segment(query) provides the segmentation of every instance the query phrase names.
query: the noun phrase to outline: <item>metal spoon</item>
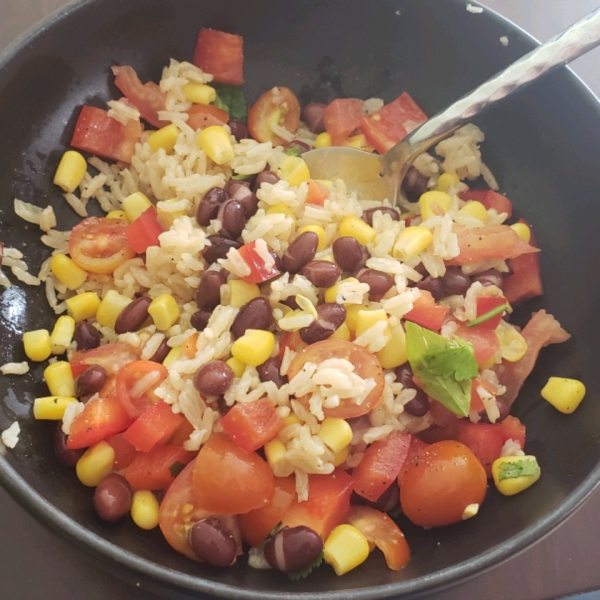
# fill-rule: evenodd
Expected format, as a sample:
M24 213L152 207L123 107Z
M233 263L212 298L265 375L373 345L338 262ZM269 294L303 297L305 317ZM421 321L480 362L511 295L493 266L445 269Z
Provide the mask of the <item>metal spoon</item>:
M538 47L421 125L382 156L351 148L335 147L312 150L303 154L313 179L343 179L349 191L356 191L360 198L378 200L389 199L395 205L402 199L401 184L409 168L417 157L499 101L524 88L532 82L577 58L600 44L600 9L597 9L544 44Z

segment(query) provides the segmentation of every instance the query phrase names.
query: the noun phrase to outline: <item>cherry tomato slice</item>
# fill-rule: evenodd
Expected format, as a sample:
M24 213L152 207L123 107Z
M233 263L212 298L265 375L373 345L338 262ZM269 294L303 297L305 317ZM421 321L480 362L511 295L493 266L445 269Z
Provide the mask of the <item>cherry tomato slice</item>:
M116 375L116 394L127 414L133 419L137 418L158 399L153 392L167 377L168 371L162 364L151 361L136 361L124 366Z
M228 112L213 105L199 105L193 105L187 112L189 116L187 123L193 130L203 129L210 126L216 125L220 126L226 124L228 120Z
M70 361L73 377L77 377L83 370L92 365L98 365L103 367L106 371L109 379L125 366L139 358L139 351L128 344L124 343L109 343L90 350L76 351L72 356ZM110 395L103 392L99 395L105 396Z
M291 90L285 87L276 87L262 94L249 111L248 120L248 127L250 135L259 142L266 142L270 141L275 145L284 145L286 141L272 131L271 126L273 124L283 127L289 132L294 134L298 127L300 116L300 106L297 98Z
M367 414L379 404L384 388L384 374L380 363L376 356L364 348L348 341L338 340L326 340L309 345L294 357L288 370L289 381L298 373L307 362L318 364L330 358L347 359L355 368L355 373L363 379L369 378L375 380L375 386L360 405L355 404L352 400L342 398L339 406L335 408L324 408L324 413L326 417L352 418ZM298 398L304 405L308 406L309 397Z
M79 266L88 272L100 274L110 274L119 266L128 259L135 257L136 253L127 240L125 232L128 226L127 222L121 219L113 219L93 217L88 217L75 226L72 230L69 240L69 252L73 261Z

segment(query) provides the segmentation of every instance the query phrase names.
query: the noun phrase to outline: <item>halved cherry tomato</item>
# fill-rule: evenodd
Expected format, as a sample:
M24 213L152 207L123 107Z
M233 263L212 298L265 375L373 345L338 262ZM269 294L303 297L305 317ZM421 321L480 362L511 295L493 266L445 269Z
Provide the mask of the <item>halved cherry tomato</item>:
M434 331L439 331L448 313L449 307L437 304L430 292L426 290L420 290L420 294L413 303L413 307L404 317L405 319L416 323L421 326Z
M326 131L334 138L346 138L359 126L362 114L363 101L358 99L350 98L333 100L323 111L323 121Z
M125 366L139 358L139 351L129 344L119 342L106 344L90 350L80 351L76 351L72 356L70 362L72 373L74 378L81 374L86 368L92 365L100 365L105 369L109 377L114 375ZM107 396L103 393L99 395Z
M246 452L251 452L260 448L266 443L274 438L284 426L283 420L278 416L272 401L265 397L256 401L245 403L237 403L221 418L220 423L223 429L240 448Z
M169 372L162 364L151 361L136 361L124 366L116 375L116 394L123 407L132 419L136 419L152 404L159 399L154 396L153 392L166 378Z
M352 479L344 470L336 469L329 475L309 475L309 492L307 501L300 502L295 497L281 518L282 526L294 527L303 525L310 528L325 539L336 526L346 521L350 508L350 499L352 492Z
M285 87L275 87L261 95L249 111L248 118L248 127L250 135L259 142L266 142L270 141L275 145L283 145L287 142L271 130L271 125L275 124L285 128L289 132L294 134L298 127L300 116L300 106L298 100L292 91Z
M279 269L274 265L267 268L263 259L256 250L256 242L250 242L240 247L238 251L241 256L251 270L250 274L240 278L247 283L262 283L280 275Z
M88 217L79 223L72 229L69 240L69 253L76 264L88 272L100 274L110 274L120 265L128 259L135 257L135 252L127 240L125 232L128 226L125 220L93 217Z
M351 342L340 340L325 340L310 345L305 348L294 357L288 369L288 377L291 381L307 362L318 364L330 358L344 359L349 361L355 368L355 373L363 379L369 378L374 380L375 386L361 404L356 404L350 399L341 398L339 407L333 408L324 408L325 417L353 418L366 414L378 405L381 399L385 383L383 369L377 357L366 349ZM304 404L308 405L308 397L297 399Z
M139 121L129 120L126 125L110 117L107 111L100 108L88 106L83 106L77 120L72 138L70 143L74 148L107 158L112 160L130 163L135 150L135 144L139 141L143 131L143 127Z
M274 489L274 476L266 461L254 452L246 453L225 434L213 434L199 452L194 471L193 483L195 489L196 505L202 509L223 514L243 514L267 505Z
M228 112L213 105L205 105L195 104L187 112L189 116L187 123L192 129L196 130L203 129L210 126L217 125L221 126L227 123L228 119Z
M186 465L193 459L193 453L187 452L181 446L159 446L148 452L138 452L132 462L125 471L125 478L135 490L158 490L167 489L180 471L181 465Z
M173 413L171 406L161 400L150 405L134 422L123 434L123 438L134 446L139 451L144 452L148 452L153 448L157 446L166 444L169 439L174 433L185 421L183 417L177 414Z
M477 317L484 315L494 309L507 303L506 298L500 297L479 296L477 299ZM501 313L484 322L471 328L479 330L485 329L490 330L495 330L502 319L502 313Z
M305 201L308 204L323 206L325 201L329 196L329 192L326 187L317 181L309 179L307 183L308 187L307 195Z
M393 520L386 514L368 506L353 506L347 522L357 528L366 538L370 543L374 543L383 553L389 569L397 571L403 568L410 559L410 549L404 535Z
M128 242L135 252L139 254L144 253L151 246L159 246L159 236L164 230L158 221L158 215L155 207L151 206L146 210L126 228L125 233Z
M107 443L112 446L115 452L114 464L113 469L117 471L124 469L130 465L137 453L137 451L132 444L125 440L121 432L106 439Z
M481 504L485 498L487 487L487 479L485 471L478 459L468 447L458 441L440 441L431 445L420 453L416 459L406 463L400 489L400 499L402 511L414 524L426 527L438 527L460 522L466 507L472 504Z
M269 535L281 520L284 513L286 512L296 495L295 481L293 477L288 477L284 478L275 478L273 495L270 498L267 506L249 512L238 516L238 522L243 539L253 547L260 545Z
M199 32L193 58L193 63L205 72L213 75L215 82L236 85L244 84L243 71L243 40L241 36L211 29L202 28Z
M127 429L131 425L132 420L123 409L119 401L115 397L110 396L106 397L98 397L88 402L81 413L73 420L66 446L71 449L85 448L93 445Z

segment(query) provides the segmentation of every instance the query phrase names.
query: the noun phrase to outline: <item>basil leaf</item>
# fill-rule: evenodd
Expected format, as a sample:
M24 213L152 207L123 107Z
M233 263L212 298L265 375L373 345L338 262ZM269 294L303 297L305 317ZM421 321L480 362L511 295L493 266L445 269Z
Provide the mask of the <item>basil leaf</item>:
M512 462L505 462L500 465L499 472L499 481L506 479L515 478L525 476L537 476L540 472L540 468L535 459L525 459Z
M243 90L241 86L235 86L227 84L215 83L211 86L216 90L217 98L213 104L219 108L228 111L230 119L235 119L245 123L247 119L247 104Z

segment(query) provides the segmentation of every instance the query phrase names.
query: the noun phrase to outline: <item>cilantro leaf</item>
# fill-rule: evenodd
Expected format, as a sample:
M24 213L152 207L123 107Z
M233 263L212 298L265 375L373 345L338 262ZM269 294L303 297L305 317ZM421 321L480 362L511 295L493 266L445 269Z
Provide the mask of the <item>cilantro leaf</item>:
M180 462L181 461L176 461L171 465L169 466L169 470L173 478L177 477L183 470L184 469L186 465Z
M414 373L419 379L425 392L455 414L459 416L468 416L470 407L471 391L471 382L478 374L478 365L475 359L472 345L459 338L449 340L429 330L407 321L406 326L406 340L408 360Z
M216 91L217 95L214 105L228 112L230 119L235 119L245 123L247 119L247 104L244 93L241 86L235 86L227 84L213 83L212 86Z
M303 569L298 571L292 572L286 572L287 576L293 581L297 581L305 578L315 569L319 567L322 563L324 559L324 552L322 552L315 561Z
M536 459L526 458L528 459L501 463L499 470L499 481L525 476L534 476L539 475L541 471Z
M302 155L298 147L294 145L284 150L284 153L289 156L297 157L301 157Z

